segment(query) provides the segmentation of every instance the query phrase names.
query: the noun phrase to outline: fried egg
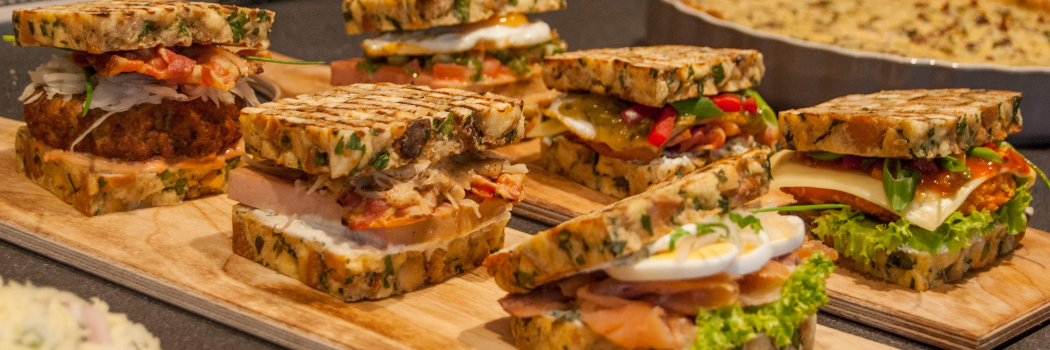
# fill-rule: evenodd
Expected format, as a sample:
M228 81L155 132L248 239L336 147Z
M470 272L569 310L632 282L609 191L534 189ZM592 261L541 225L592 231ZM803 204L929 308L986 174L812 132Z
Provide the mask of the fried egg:
M369 56L380 57L397 55L414 56L460 53L475 50L497 50L527 47L551 41L553 37L549 24L541 21L530 22L525 21L508 21L471 25L440 27L416 31L389 32L363 41L362 47Z

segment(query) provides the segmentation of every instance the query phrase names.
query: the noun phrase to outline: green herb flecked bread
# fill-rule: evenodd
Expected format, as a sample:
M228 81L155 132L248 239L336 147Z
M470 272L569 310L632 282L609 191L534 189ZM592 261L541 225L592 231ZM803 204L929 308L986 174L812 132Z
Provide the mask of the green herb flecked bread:
M547 314L526 318L511 317L511 332L515 340L516 348L522 350L628 350L606 339L589 328L579 318L579 310L569 311L556 310ZM776 347L775 342L771 337L761 334L745 343L738 349L745 350L806 350L814 348L816 337L816 314L801 323L797 330L797 334L791 339L798 339L797 344L791 344L781 347Z
M15 44L21 46L47 46L99 54L104 52L133 50L163 46L182 46L214 44L262 49L269 48L268 35L273 22L274 12L265 10L199 2L158 0L118 1L104 0L15 10L12 16L15 32Z
M205 161L193 161L183 164L176 163L166 167L127 172L115 173L93 170L84 164L66 159L49 159L48 151L58 151L33 138L27 127L20 127L16 137L16 171L22 174L87 216L94 216L143 208L178 205L184 199L194 198L210 194L225 193L227 188L228 171L240 164L240 157L218 157Z
M244 205L235 205L233 212L233 249L235 253L347 302L368 299L379 299L415 290L444 280L480 265L488 255L502 248L504 240L504 229L511 213L505 212L470 232L449 240L384 250L352 243L333 235L320 235L330 241L301 237L286 231L280 233L274 226L283 225L287 219Z
M757 86L764 75L765 69L762 54L755 50L725 49L677 45L596 49L562 53L545 56L543 70L544 80L548 87L562 91L588 91L592 93L617 96L621 99L654 107L661 107L671 102L703 96L716 95L723 92L734 92Z
M907 90L885 91L864 95L847 95L812 107L783 111L778 115L781 131L780 144L783 148L801 151L821 151L870 157L895 158L939 158L964 152L970 147L1003 140L1010 134L1022 131L1022 120L1020 112L1021 93L1008 91L965 89L942 89L938 90Z
M313 94L299 96L242 109L240 121L247 152L254 156L275 161L278 165L299 169L312 174L326 174L336 178L405 165L416 160L437 161L447 156L471 150L485 150L519 141L524 133L523 101L488 93L483 95L456 89L433 89L423 86L384 84L355 84Z
M573 219L540 233L508 250L493 255L485 261L485 266L501 288L511 293L524 293L538 286L639 251L646 245L671 232L679 225L698 221L727 205L734 207L750 201L765 193L769 183L768 160L770 149L762 147L737 157L729 158L710 164L697 172L657 186L641 194L627 198L598 210Z
M356 34L374 31L388 31L417 30L440 26L456 25L480 22L502 15L517 13L533 13L557 10L566 7L566 0L395 0L344 0L342 6L347 34Z

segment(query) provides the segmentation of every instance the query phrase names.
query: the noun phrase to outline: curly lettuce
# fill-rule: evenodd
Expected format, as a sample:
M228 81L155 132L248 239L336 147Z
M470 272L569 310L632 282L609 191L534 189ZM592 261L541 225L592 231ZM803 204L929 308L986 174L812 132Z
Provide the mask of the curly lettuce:
M829 301L825 289L825 277L834 271L834 263L818 253L797 268L781 288L781 297L777 301L764 305L742 308L739 303L712 311L700 309L696 319L697 337L691 350L721 350L738 347L761 333L773 338L779 348L792 343L801 323L818 312L818 308Z
M880 223L858 212L847 209L827 211L815 220L811 232L823 241L830 236L833 241L835 250L862 264L868 264L879 249L889 252L905 245L913 249L934 254L946 247L952 255L967 246L973 239L987 235L999 224L1005 225L1010 234L1017 234L1027 229L1027 217L1024 212L1031 202L1031 193L1020 182L1014 196L994 213L986 210L965 215L959 212L952 213L936 230L930 231L914 225L903 218L891 223Z

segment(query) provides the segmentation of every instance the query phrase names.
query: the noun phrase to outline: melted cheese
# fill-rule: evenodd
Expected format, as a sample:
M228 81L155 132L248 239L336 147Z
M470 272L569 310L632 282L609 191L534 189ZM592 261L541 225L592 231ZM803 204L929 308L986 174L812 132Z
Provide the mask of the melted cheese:
M893 211L883 187L882 181L862 172L843 171L810 167L800 161L795 151L780 151L771 160L771 171L773 178L769 188L801 187L819 188L844 192L867 200L888 210ZM933 193L917 192L913 200L899 215L914 224L928 230L934 230L943 223L948 216L957 211L971 193L984 182L1003 173L1012 172L1008 169L1004 169L999 172L972 179L951 196L942 197Z
M110 174L155 173L160 173L169 168L175 167L186 168L199 168L208 166L215 167L221 166L229 159L239 157L245 153L244 140L239 140L235 146L222 151L214 155L196 159L185 157L173 160L168 160L158 157L144 161L128 162L101 157L89 154L51 148L41 143L41 148L47 149L43 155L43 161L48 162L52 161L73 164L85 167L92 171Z
M475 26L462 26L442 27L419 31L392 32L362 41L362 47L368 55L376 57L398 55L414 56L431 55L442 53L459 53L474 50L496 50L525 47L544 43L553 39L549 25L541 21L515 26L500 24L479 27Z

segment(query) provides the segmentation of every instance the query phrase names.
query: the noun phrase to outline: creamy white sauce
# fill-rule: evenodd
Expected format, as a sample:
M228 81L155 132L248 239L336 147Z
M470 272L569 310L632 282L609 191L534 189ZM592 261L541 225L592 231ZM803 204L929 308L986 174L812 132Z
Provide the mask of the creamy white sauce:
M455 26L441 27L417 31L391 32L380 35L374 38L364 40L362 46L368 55L375 56L406 55L426 55L442 53L457 53L469 51L473 49L497 50L509 48L526 47L543 43L552 40L550 25L540 21L516 26L511 26L500 24L482 27L468 26Z

